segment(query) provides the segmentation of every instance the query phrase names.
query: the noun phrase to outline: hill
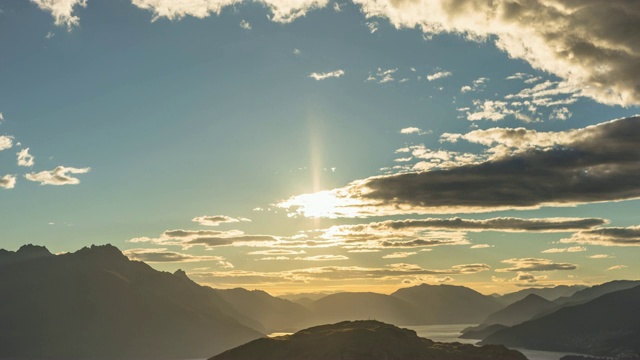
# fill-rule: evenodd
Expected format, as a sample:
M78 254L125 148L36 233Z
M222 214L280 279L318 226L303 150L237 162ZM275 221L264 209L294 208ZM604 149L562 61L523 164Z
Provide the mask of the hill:
M640 354L640 312L636 310L640 300L640 285L630 289L617 291L604 295L586 303L562 308L548 315L506 329L500 330L485 338L481 343L486 344L503 344L507 346L551 351L570 352L603 356L616 356L623 353Z
M534 294L548 300L552 301L561 297L569 297L579 291L587 288L586 286L578 285L567 286L566 284L553 287L545 288L529 288L510 293L505 294L499 297L499 301L503 302L506 306L523 299L529 295Z
M402 325L479 323L490 314L500 309L504 306L493 297L481 294L471 289L462 286L421 284L421 285L397 290L391 296L402 300L411 305L415 310L412 321Z
M508 326L512 326L526 321L543 312L558 308L558 305L535 294L530 294L526 297L490 315L481 323L486 324L500 324Z
M501 346L488 346L478 347L456 343L436 343L430 340L418 337L414 331L371 320L369 321L341 322L336 324L319 326L300 331L292 335L274 338L262 338L215 356L210 360L244 360L267 359L292 360L330 360L339 359L362 360L403 360L407 359L422 360L432 359L447 360L527 360L521 353Z
M229 303L240 313L261 323L265 328L267 333L294 331L311 325L313 315L311 311L298 303L272 296L264 291L258 290L251 291L241 288L222 290L217 289L215 290L223 299Z
M230 306L211 289L196 284L180 275L157 271L142 262L131 261L113 246L105 245L82 249L74 253L55 255L32 247L22 248L16 252L3 251L0 267L0 358L40 358L91 359L152 358L161 359L209 356L263 335L244 325L221 309Z
M390 323L406 325L412 322L415 317L416 309L406 302L400 299L387 295L369 292L346 292L329 295L314 302L313 307L317 324L338 322L345 320L364 320L373 319Z

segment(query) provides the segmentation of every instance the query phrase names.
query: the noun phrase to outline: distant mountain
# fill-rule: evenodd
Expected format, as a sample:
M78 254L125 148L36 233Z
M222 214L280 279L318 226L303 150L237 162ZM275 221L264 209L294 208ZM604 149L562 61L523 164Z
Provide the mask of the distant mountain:
M316 318L316 323L332 323L345 320L377 320L402 325L411 323L415 317L416 309L407 302L397 298L387 295L369 292L345 292L329 295L318 300L313 304L313 308Z
M568 297L579 291L587 288L587 286L577 285L568 286L566 285L557 286L548 288L528 288L516 292L505 294L499 297L499 300L506 305L508 305L523 299L530 294L534 294L551 301L561 297Z
M545 299L533 293L527 296L523 299L516 302L496 312L489 315L482 323L485 324L500 324L508 326L512 326L526 321L543 312L558 308L559 306L553 302Z
M481 340L498 331L509 327L501 324L493 324L491 325L484 325L476 327L469 328L464 330L463 331L459 338L464 339L474 339Z
M217 293L240 313L259 322L265 327L267 332L277 332L294 331L312 325L312 321L313 315L311 311L302 305L280 298L274 297L263 291L259 290L250 291L242 288L225 290L216 289Z
M606 294L586 303L562 308L546 316L519 324L507 329L499 330L486 338L480 343L487 344L503 344L507 346L553 351L571 352L603 356L613 356L625 353L640 354L640 312L637 307L640 302L640 285L630 289L622 290Z
M621 290L629 289L640 285L640 281L622 280L613 281L590 287L577 292L571 296L558 298L554 302L560 305L585 303L605 294Z
M296 302L301 299L305 298L314 301L319 300L319 299L332 294L337 293L335 292L316 292L314 293L302 293L288 294L277 296L280 298L291 301Z
M416 310L410 322L402 325L480 323L490 314L500 309L504 306L491 296L487 296L462 286L421 284L421 285L397 290L391 296L406 302Z
M300 331L292 335L275 338L262 338L215 356L210 360L244 360L267 359L298 360L318 360L339 359L362 360L403 360L407 359L420 360L434 359L447 360L526 360L526 357L517 351L500 346L488 346L478 347L456 343L435 343L430 340L418 337L414 331L397 327L376 321L346 321L335 324L319 326Z
M263 335L242 324L221 309L230 306L211 289L197 285L181 274L173 274L157 271L142 262L131 261L113 246L105 245L82 249L74 253L52 255L42 247L23 247L15 253L4 251L0 257L0 358L41 358L92 359L153 358L157 359L206 357Z

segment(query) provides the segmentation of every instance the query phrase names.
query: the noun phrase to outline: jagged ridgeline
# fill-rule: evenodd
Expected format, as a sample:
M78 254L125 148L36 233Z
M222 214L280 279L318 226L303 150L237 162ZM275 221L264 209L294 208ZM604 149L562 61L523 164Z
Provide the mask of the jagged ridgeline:
M74 253L53 255L44 247L24 246L16 252L0 251L0 346L0 358L57 358L62 359L125 358L204 358L264 335L234 318L229 306L213 289L200 286L183 276L157 271L144 263L130 260L115 247L107 245L81 249Z

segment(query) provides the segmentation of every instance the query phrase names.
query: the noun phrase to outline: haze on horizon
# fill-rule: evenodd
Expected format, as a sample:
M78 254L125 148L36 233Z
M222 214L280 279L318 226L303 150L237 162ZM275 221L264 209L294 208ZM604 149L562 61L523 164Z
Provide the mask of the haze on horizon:
M504 293L527 287L602 283L615 279L638 279L640 171L640 6L630 1L442 1L214 0L160 1L33 0L0 3L0 225L3 229L0 248L15 250L25 243L44 245L54 253L71 252L88 245L112 243L130 257L166 271L184 269L192 280L217 288L261 288L272 294L350 291L390 292L419 283L464 285L483 293Z

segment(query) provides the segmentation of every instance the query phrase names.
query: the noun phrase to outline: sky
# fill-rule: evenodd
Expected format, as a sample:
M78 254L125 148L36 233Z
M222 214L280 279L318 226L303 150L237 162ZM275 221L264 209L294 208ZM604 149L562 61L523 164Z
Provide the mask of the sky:
M640 5L632 1L484 0L470 2L451 0L180 0L12 0L0 2L0 248L14 250L27 243L43 245L58 254L95 244L114 244L131 259L144 261L164 272L183 268L194 281L218 288L263 289L275 295L308 292L371 291L386 293L419 283L465 285L484 293L505 293L527 287L601 283L615 279L638 279L640 247L640 116Z

